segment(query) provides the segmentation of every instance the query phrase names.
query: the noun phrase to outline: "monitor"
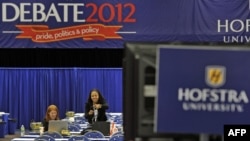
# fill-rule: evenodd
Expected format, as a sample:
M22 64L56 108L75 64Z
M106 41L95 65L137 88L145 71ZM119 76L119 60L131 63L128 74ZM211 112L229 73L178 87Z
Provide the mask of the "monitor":
M104 136L109 136L110 134L110 122L102 121L96 121L98 122L94 122L92 125L92 130L96 130L101 132L101 134L102 132Z

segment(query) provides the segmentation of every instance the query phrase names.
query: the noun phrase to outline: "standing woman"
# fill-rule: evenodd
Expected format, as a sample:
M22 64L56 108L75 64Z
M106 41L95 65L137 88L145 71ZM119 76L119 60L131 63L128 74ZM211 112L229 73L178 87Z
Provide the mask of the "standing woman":
M47 109L45 118L44 119L42 123L44 127L44 131L48 131L49 121L52 120L60 120L59 115L59 111L57 107L58 106L52 105L50 105Z
M91 124L96 121L107 121L106 111L109 107L105 100L98 89L94 89L90 91L87 103L85 105L85 118L89 120L87 121ZM97 117L95 117L94 110L98 111L97 112Z

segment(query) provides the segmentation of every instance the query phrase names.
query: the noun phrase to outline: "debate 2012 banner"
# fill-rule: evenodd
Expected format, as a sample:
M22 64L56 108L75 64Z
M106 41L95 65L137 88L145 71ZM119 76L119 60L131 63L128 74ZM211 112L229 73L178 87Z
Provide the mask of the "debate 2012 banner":
M250 124L250 120L249 116L250 112L250 105L249 101L250 95L250 49L241 47L232 47L228 48L224 46L223 47L207 46L172 46L159 46L158 53L158 63L157 82L158 90L156 120L156 132L163 133L198 133L219 134L223 134L224 125L231 124L242 125L246 125Z
M1 0L0 4L0 48L93 48L123 48L124 42L171 42L175 41L190 42L213 42L236 43L245 43L250 41L249 33L250 21L250 1L246 0L211 1L203 0L153 0L108 0L86 0L82 1L78 0L23 0L19 1L15 0Z

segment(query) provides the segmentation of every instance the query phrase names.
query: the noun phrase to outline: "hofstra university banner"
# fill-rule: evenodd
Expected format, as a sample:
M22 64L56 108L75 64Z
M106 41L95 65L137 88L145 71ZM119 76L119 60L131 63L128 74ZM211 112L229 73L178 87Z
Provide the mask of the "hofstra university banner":
M191 46L160 46L158 52L158 67L158 89L156 121L156 131L162 133L198 133L219 134L223 134L223 125L228 124L250 124L250 105L249 101L250 95L250 73L250 48L239 48L213 47L209 46L205 47Z
M245 43L250 41L250 36L249 32L250 24L250 1L246 0L166 0L86 0L76 0L72 1L66 0L23 0L19 1L15 0L1 0L0 27L0 48L33 48L37 47L42 48L93 48L97 47L110 48L122 48L125 41L131 42L135 41L148 42L170 42L174 41L193 42L213 42L236 43Z

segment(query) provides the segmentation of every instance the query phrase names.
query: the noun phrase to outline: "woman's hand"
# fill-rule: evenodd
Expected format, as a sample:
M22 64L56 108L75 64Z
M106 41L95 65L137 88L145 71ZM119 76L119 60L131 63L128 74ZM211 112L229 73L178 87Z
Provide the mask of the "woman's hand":
M91 109L88 113L89 115L93 115L94 113L93 109L92 111Z
M99 109L103 106L100 104L95 104L92 106L96 109Z

